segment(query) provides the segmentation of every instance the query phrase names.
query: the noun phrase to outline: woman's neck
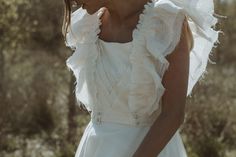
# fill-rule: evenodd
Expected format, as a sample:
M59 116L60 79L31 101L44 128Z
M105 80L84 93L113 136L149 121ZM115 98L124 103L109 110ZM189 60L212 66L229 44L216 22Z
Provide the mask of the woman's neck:
M150 0L109 0L105 5L106 10L107 8L107 17L112 24L120 26L125 25L129 25L129 23L133 23L133 20L135 16L138 17L138 16L142 11L144 9L143 7L148 1L152 1Z

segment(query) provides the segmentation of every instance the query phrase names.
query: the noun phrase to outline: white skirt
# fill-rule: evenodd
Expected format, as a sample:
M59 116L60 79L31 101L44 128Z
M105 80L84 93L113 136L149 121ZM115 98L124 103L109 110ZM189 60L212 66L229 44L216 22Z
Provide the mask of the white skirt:
M91 119L85 129L76 152L75 157L131 157L138 148L148 131L151 126L139 127L131 126L114 123L107 122L100 124L94 123ZM181 138L178 130L171 139L158 156L159 157L187 157L186 151Z

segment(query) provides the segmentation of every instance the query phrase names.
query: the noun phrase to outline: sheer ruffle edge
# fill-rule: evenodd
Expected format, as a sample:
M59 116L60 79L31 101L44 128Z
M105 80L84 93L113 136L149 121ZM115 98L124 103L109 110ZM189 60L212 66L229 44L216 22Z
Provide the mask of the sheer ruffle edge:
M194 42L194 46L190 54L190 61L189 78L187 96L191 94L192 89L199 79L205 72L210 53L212 49L217 42L219 32L213 29L218 20L213 16L214 12L213 0L197 0L193 1L185 0L180 1L178 0L154 0L153 3L149 3L145 5L144 13L140 15L141 22L137 25L137 29L133 32L134 46L133 51L130 57L130 60L132 64L131 81L130 85L129 106L131 110L134 114L144 115L146 114L151 115L154 111L160 107L162 94L164 94L165 88L162 84L162 78L169 65L169 63L165 56L173 52L180 39L182 27L185 17L188 17L188 21L190 25L190 28L193 34ZM155 68L150 59L150 55L159 61L158 69ZM148 53L144 53L145 51L144 46Z
M89 15L86 10L80 8L72 13L71 20L71 26L67 34L66 39L66 45L71 48L74 52L71 56L67 58L66 63L68 69L72 71L76 79L75 93L78 105L81 101L89 112L93 110L94 103L97 99L96 100L97 92L96 85L92 85L95 83L94 77L95 79L94 75L96 68L96 62L98 55L97 45L95 44L97 35L100 31L99 27L100 23L99 19L101 15L101 9L95 14ZM88 87L92 87L94 89L91 89ZM88 91L93 90L93 92Z

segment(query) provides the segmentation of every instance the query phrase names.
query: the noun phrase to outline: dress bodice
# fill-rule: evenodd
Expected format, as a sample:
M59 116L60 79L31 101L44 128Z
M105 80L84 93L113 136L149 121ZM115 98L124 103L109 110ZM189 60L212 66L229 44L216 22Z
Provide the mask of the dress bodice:
M99 47L99 52L100 54L97 60L97 68L95 73L97 89L98 89L98 100L96 103L97 110L101 110L103 111L107 108L111 108L111 110L119 112L119 111L124 110L121 112L127 112L127 100L129 91L128 83L130 78L131 66L128 57L131 52L130 51L131 47L130 44L128 45L117 43L111 43L100 40L97 43Z
M142 14L140 14L139 21L132 34L133 40L127 43L106 42L98 38L101 22L100 18L104 11L104 7L93 15L89 15L84 9L80 8L72 14L71 25L71 29L67 35L67 45L75 49L75 53L67 59L67 65L73 72L76 78L76 99L86 105L87 110L92 111L91 117L99 122L104 121L109 121L132 125L150 125L161 112L161 98L166 88L162 84L162 79L165 72L168 69L169 63L166 56L172 52L178 43L184 18L188 17L191 30L194 35L194 46L190 54L189 82L187 96L191 93L193 87L204 72L207 64L209 54L215 42L217 41L219 32L212 28L216 23L216 19L212 16L213 12L212 4L208 0L209 6L205 8L206 0L193 1L161 0L153 0L144 5L144 9Z
M96 70L94 75L96 84L95 84L97 91L97 100L95 104L91 115L95 119L99 117L104 121L110 121L120 123L140 125L150 125L158 114L154 114L150 117L146 115L137 114L134 116L135 112L130 112L132 111L129 105L128 98L129 100L130 81L132 69L132 65L129 59L131 53L132 47L132 42L124 43L108 42L98 39L97 44L99 52L99 55L97 59L96 66ZM145 89L139 88L140 92Z

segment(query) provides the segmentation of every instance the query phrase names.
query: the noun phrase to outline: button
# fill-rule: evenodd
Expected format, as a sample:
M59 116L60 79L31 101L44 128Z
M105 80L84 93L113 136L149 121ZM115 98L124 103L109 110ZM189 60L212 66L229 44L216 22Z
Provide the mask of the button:
M101 112L97 112L96 121L99 123L97 124L101 124L101 115L102 113Z
M98 123L99 124L101 124L101 117L97 117L96 120Z
M136 112L134 115L135 120L136 119L138 119L138 114Z

